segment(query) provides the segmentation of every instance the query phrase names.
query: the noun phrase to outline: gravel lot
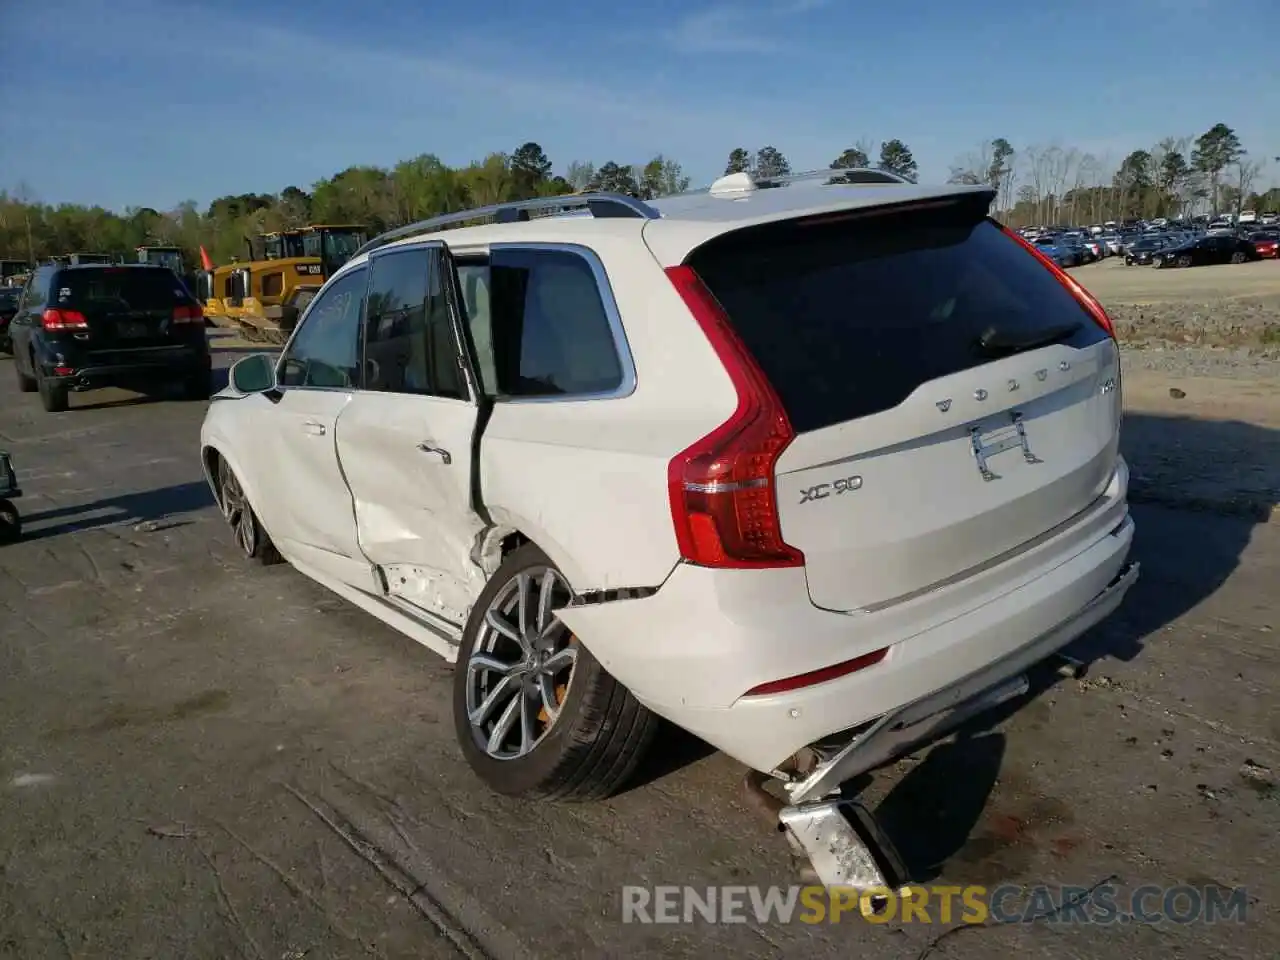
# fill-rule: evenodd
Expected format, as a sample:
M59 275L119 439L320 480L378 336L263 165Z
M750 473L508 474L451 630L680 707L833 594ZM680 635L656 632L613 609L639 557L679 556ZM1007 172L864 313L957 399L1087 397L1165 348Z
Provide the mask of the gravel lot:
M1104 303L1115 320L1121 340L1131 347L1152 348L1189 345L1239 349L1234 353L1274 359L1280 356L1280 261L1264 261L1244 264L1157 270L1142 266L1125 267L1122 258L1109 258L1099 263L1079 268L1071 272Z
M792 883L791 859L739 797L735 764L672 731L638 785L607 804L525 807L478 790L452 741L448 668L430 654L284 567L256 569L241 563L200 479L194 445L203 405L139 402L123 394L77 398L68 414L45 415L0 368L0 442L18 458L31 537L0 551L0 957L468 957L761 956L920 958L945 926L623 925L619 889L624 884ZM1084 927L1041 924L980 930L937 943L933 957L1263 957L1275 953L1280 852L1280 709L1275 694L1280 673L1280 525L1141 504L1135 508L1142 579L1119 614L1081 642L1079 655L1094 662L1083 682L1042 676L1033 697L873 777L865 789L920 879L954 883L1168 884L1249 886L1248 924ZM1166 368L1127 357L1125 445L1136 475L1155 489L1276 498L1275 377L1195 378L1201 355L1174 351Z

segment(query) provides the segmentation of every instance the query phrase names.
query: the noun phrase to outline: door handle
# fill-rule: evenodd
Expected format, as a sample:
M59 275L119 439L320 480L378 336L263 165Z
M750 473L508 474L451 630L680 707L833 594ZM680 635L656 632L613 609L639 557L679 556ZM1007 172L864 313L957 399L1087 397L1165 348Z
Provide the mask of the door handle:
M426 442L418 442L417 449L422 452L439 456L443 464L448 465L452 462L451 454L443 448L432 445Z
M325 425L316 421L305 421L304 428L307 433L311 435L322 436L326 434L326 429Z

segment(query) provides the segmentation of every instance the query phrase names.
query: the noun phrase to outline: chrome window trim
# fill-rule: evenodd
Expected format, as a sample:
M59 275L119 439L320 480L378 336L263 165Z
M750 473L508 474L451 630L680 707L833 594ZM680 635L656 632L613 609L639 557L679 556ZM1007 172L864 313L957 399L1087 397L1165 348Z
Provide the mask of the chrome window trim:
M625 399L635 392L638 380L634 359L608 275L598 254L590 248L580 244L557 242L519 241L489 244L489 258L496 252L511 250L526 250L568 253L582 258L591 269L610 329L611 337L621 370L620 384L612 390L527 397L498 395L493 398L494 403L515 404L558 403Z
M582 244L560 242L517 241L488 244L483 251L471 250L456 255L464 257L484 256L487 262L493 253L508 250L525 250L559 252L578 256L586 262L593 275L609 326L615 352L621 368L620 384L612 390L539 396L494 396L491 402L507 404L535 404L614 400L624 399L634 394L638 384L636 366L612 287L602 261L595 251ZM365 273L366 303L374 260L394 253L441 246L455 256L447 242L437 238L385 246L371 251L359 263L350 263L333 275L311 302L283 347L277 365L277 378L294 340L303 327L315 304L331 285L347 275L363 269ZM288 386L277 384L277 390L304 390L361 394L381 394L385 391L367 391L359 387L344 388L307 386ZM428 399L447 399L475 404L478 385L470 383L471 377L464 377L470 395L468 400L413 394ZM362 311L360 341L363 348L365 313Z

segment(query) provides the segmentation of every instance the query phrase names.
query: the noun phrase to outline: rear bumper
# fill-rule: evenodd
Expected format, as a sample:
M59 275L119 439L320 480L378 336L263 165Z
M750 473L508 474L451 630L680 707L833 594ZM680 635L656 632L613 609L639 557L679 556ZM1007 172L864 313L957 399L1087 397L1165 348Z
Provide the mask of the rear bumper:
M1125 565L1110 584L1073 616L1022 647L957 682L882 717L871 727L824 761L804 779L786 786L792 804L820 798L837 789L841 783L899 756L914 745L929 740L973 716L1020 695L1029 688L1023 672L1055 652L1114 612L1138 577L1139 565L1135 562Z
M651 709L756 770L771 773L801 749L819 743L828 758L862 733L856 759L842 758L835 777L887 760L893 751L922 734L918 721L932 728L935 719L1070 642L1118 606L1134 578L1121 577L1135 530L1125 502L1127 471L1121 460L1111 486L1094 506L1046 539L1005 562L887 609L851 614L825 611L810 603L803 569L719 572L680 564L654 596L562 609L558 615L619 681ZM889 651L881 662L840 678L775 695L743 696L760 684L842 663L883 647ZM866 727L893 718L870 742ZM826 778L804 792L807 797L830 781ZM890 752L870 751L877 742Z
M41 364L45 378L51 383L65 385L74 389L84 389L126 382L150 382L175 379L211 369L211 359L207 349L183 345L115 351L106 354L78 356L74 354L42 359ZM60 368L71 368L71 374L59 374L54 371Z

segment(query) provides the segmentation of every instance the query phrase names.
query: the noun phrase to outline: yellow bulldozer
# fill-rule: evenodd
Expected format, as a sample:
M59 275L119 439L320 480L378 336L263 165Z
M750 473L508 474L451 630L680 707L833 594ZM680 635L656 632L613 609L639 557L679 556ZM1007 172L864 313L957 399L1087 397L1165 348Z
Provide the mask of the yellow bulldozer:
M367 241L366 229L357 225L316 224L293 230L267 233L247 242L249 260L217 266L197 277L197 292L204 303L205 319L213 325L237 329L246 341L284 344L303 309L327 279Z

